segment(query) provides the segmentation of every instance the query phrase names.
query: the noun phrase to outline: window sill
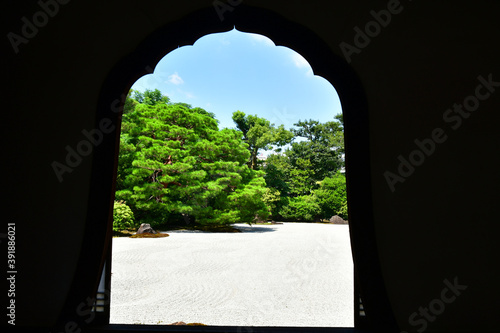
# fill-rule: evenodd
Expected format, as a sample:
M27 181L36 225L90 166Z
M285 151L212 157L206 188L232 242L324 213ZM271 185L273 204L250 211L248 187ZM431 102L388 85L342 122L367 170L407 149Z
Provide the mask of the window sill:
M355 328L329 327L270 327L248 326L183 326L161 325L136 325L114 324L109 324L85 329L84 333L101 333L106 332L119 333L152 332L193 332L211 333L222 332L233 333L231 332L240 333L248 332L251 333L273 333L280 332L295 333L302 332L321 333L325 332L334 333L371 333L368 331Z

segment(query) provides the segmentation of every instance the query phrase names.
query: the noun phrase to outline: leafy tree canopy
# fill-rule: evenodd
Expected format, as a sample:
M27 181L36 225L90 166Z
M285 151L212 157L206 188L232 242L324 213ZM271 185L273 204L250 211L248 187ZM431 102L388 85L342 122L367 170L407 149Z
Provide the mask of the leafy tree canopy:
M259 149L264 149L268 150L276 146L280 147L290 143L294 136L292 132L285 129L283 125L277 127L264 118L257 117L257 115L247 115L241 111L237 111L233 113L232 118L238 129L242 132L244 141L248 144L248 148L250 152L250 156L248 164L251 169L257 169L257 158Z
M314 195L317 199L317 202L321 208L321 214L323 218L329 218L334 215L338 215L344 219L347 219L347 206L346 183L346 179L344 175L338 172L333 177L327 177L322 181L320 183L320 188L314 191Z
M266 219L270 215L287 220L311 221L336 215L347 218L347 205L344 175L337 172L343 167L343 119L341 114L335 116L335 120L323 123L311 119L297 122L294 129L286 130L283 125L277 127L266 119L239 111L234 112L232 117L237 129L218 129L218 121L213 113L186 103L173 103L157 89L141 92L133 90L129 91L124 105L116 187L116 199L125 201L132 210L136 221L153 223L190 222L201 224L226 224ZM264 161L258 161L257 157L260 149L276 151ZM287 147L285 151L281 152L283 146Z
M293 142L291 149L287 150L286 153L290 160L291 165L295 168L304 170L304 160L308 160L310 163L307 167L312 171L311 176L314 181L312 183L319 181L328 176L330 176L343 167L344 141L342 124L336 121L332 121L324 123L320 123L314 120L300 121L294 125L299 129L292 129L293 133L298 137L303 137L307 141Z
M135 90L133 92L133 98L139 103L145 104L148 105L155 105L159 103L164 103L166 104L170 102L170 99L166 96L162 94L160 90L157 89L153 90L147 89L143 92L142 92Z
M241 139L241 132L230 129L218 130L217 121L205 110L198 108L190 109L182 105L172 105L159 103L155 105L139 104L134 111L123 116L123 121L121 141L123 152L120 156L122 175L119 170L120 184L116 196L134 206L137 210L153 212L165 212L164 216L175 214L183 216L187 220L202 224L213 223L222 224L233 223L241 221L250 222L258 215L267 216L267 210L261 198L265 190L265 182L262 172L251 170L246 166L249 155L247 146Z

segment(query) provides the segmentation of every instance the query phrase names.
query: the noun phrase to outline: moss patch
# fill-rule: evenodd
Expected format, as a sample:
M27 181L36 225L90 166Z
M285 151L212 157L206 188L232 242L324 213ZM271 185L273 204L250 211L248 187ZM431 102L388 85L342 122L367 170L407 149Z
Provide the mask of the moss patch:
M130 237L130 236L135 234L136 230L122 230L120 231L113 231L113 237Z

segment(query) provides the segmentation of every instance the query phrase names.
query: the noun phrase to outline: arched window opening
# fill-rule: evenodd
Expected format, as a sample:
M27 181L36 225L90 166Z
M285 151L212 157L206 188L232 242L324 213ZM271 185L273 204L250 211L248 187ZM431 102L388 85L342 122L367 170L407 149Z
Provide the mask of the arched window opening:
M170 234L169 238L143 241L122 237L113 239L112 284L110 320L112 324L167 324L181 322L228 326L310 326L311 321L321 327L354 327L353 266L347 222L347 203L343 155L343 127L340 100L330 82L316 76L304 57L289 48L277 46L269 39L259 34L242 33L234 29L229 32L209 35L199 39L195 43L172 51L157 64L154 72L139 79L132 87L124 106L115 195L115 227L121 236L138 229L140 223L148 223L162 235ZM220 232L222 226L240 234ZM200 229L216 233L199 233ZM139 290L128 286L141 286Z
M170 23L154 32L133 52L118 63L108 75L101 91L96 117L96 124L104 123L115 129L94 149L87 219L82 248L86 249L81 254L71 289L64 308L75 309L81 304L82 299L95 300L93 311L95 315L92 325L108 325L110 317L109 301L111 280L113 203L116 184L121 118L128 91L134 82L142 76L152 73L163 56L183 45L191 45L201 37L214 33L228 32L235 28L239 31L265 35L277 45L289 47L303 56L311 66L314 74L323 77L335 87L342 105L345 145L345 167L346 171L350 237L354 267L354 332L360 329L370 329L376 331L392 331L396 326L385 288L378 257L372 212L369 136L369 121L366 97L360 81L351 67L338 55L333 52L322 39L306 28L287 20L275 13L242 4L222 21L214 13L212 7L195 12L176 22ZM69 310L61 314L61 322L82 319ZM272 332L275 328L245 327L255 332ZM241 331L244 327L224 327L228 331ZM314 329L311 322L309 331L322 331L321 327ZM330 331L346 331L346 329L326 328ZM128 331L127 326L120 325L119 330Z

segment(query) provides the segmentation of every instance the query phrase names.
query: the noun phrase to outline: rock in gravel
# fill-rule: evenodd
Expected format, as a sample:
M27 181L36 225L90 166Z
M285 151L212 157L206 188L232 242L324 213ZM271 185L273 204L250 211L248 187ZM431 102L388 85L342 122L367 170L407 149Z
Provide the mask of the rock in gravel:
M341 216L335 215L330 218L330 223L337 224L347 224L348 222L340 217Z
M188 325L184 322L181 321L177 322L176 322L168 325Z
M151 228L150 224L144 223L142 224L141 224L136 234L143 234L145 233L156 234L156 231Z

